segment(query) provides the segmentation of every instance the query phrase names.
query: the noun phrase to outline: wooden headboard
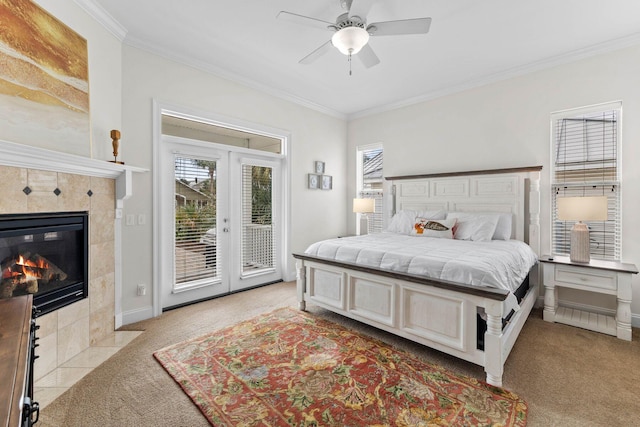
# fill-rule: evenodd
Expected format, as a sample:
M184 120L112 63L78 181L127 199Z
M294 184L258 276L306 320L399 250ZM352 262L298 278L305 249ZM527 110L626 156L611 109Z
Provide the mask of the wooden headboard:
M452 212L496 212L513 214L512 229L512 238L527 242L538 255L540 247L539 220L540 210L540 173L542 166L515 168L403 176L388 177L384 178L391 183L391 194L393 210L392 214L403 209L423 211L444 210Z

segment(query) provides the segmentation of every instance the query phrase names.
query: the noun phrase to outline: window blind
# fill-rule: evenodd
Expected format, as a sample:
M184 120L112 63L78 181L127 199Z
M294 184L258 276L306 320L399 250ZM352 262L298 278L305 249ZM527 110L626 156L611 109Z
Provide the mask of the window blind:
M362 191L358 194L360 198L371 198L375 200L374 204L375 206L375 212L367 214L368 216L368 233L372 233L381 232L384 230L384 225L383 194L382 190L377 191L375 190L368 191Z
M179 156L175 156L175 210L174 214L175 222L175 281L174 288L179 289L203 282L214 280L219 276L216 236L216 215L215 192L216 162Z
M574 222L557 220L557 199L561 197L590 196L606 196L608 200L608 219L604 221L588 221L591 245L591 257L598 259L606 259L617 260L621 258L621 230L620 203L621 197L619 148L620 122L620 108L572 114L566 111L559 117L553 117L553 146L554 152L552 174L552 245L554 254L568 255L570 251L571 232Z
M384 208L383 185L383 150L380 146L375 148L360 151L361 155L362 169L362 187L358 193L358 198L371 198L375 199L375 212L368 214L368 232L372 233L384 231Z
M275 248L274 233L274 227L272 219L273 208L272 203L272 168L245 164L242 167L243 180L242 201L242 268L243 274L275 268L274 259Z

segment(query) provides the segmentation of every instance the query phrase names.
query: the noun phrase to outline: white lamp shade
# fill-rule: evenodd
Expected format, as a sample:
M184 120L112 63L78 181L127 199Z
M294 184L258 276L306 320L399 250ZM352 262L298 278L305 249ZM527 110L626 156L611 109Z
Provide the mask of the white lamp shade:
M375 199L366 199L355 198L353 201L353 213L375 213Z
M608 201L606 196L599 196L593 197L561 197L557 199L557 219L565 221L603 221L607 220L608 208Z
M365 29L358 27L346 27L336 32L332 37L332 44L342 53L346 55L352 54L353 55L357 54L367 43L369 39L369 34Z

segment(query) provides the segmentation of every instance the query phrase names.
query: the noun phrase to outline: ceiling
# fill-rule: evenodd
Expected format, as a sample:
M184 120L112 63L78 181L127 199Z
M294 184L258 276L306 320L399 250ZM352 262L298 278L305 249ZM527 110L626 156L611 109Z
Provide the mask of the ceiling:
M545 0L529 1L497 0L379 0L372 5L366 22L432 17L429 34L371 37L369 42L382 63L367 70L356 57L352 63L353 73L350 77L347 57L334 49L308 66L297 62L331 38L332 32L276 19L279 11L283 10L332 22L343 12L339 0L245 0L241 1L195 0L180 2L173 0L75 0L103 22L116 21L110 27L117 28L125 43L210 71L215 74L340 117L351 118L439 96L482 84L618 48L640 43L640 2L633 0Z

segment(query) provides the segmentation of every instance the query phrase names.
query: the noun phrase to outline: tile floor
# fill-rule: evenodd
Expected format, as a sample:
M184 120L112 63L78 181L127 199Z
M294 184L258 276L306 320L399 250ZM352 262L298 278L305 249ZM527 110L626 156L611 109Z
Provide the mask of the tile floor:
M141 331L115 331L114 333L103 340L83 351L48 374L36 381L34 385L34 400L38 402L41 409L45 407L59 396L93 369L105 361L130 342L143 332Z

